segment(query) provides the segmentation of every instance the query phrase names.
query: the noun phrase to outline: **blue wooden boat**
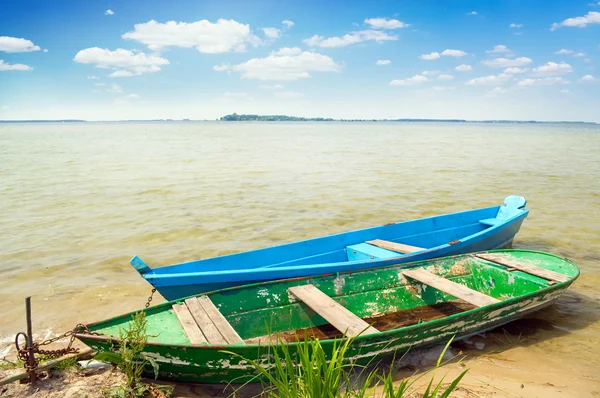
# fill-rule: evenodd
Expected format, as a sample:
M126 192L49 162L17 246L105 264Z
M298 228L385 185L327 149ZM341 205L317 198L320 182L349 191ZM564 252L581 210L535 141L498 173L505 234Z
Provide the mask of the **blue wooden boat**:
M502 205L390 224L245 252L155 268L151 268L137 255L129 263L169 301L209 291L263 281L357 270L422 260L451 255L509 247L528 213L525 197L511 195L507 197Z

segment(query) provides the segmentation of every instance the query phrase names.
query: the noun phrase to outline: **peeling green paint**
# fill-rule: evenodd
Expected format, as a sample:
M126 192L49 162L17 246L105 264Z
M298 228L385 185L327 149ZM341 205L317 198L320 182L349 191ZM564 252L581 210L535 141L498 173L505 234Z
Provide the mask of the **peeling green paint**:
M381 333L358 337L349 350L347 360L362 364L415 347L446 341L453 336L459 338L507 323L553 303L560 295L579 275L577 267L567 260L547 253L519 250L503 250L494 252L569 276L569 281L551 285L544 279L518 271L509 271L504 267L467 255L463 255L357 272L270 282L222 290L206 294L245 341L272 333L280 333L326 325L326 321L313 311L289 295L287 291L289 287L311 283L361 318L378 316L455 301L454 297L433 288L405 278L400 272L405 269L419 267L503 301L498 303L431 320L414 319L412 325L389 329L380 329ZM147 309L150 339L144 353L154 358L160 367L160 378L204 383L241 382L254 375L254 367L244 360L221 351L225 349L267 366L272 362L272 346L255 344L223 346L191 345L171 307L174 302L169 302ZM118 338L120 328L126 327L131 314L89 325L90 330L102 333L102 337L78 337L96 350L110 350L112 339ZM330 350L334 340L322 340L325 350ZM296 343L290 342L290 350L294 350Z

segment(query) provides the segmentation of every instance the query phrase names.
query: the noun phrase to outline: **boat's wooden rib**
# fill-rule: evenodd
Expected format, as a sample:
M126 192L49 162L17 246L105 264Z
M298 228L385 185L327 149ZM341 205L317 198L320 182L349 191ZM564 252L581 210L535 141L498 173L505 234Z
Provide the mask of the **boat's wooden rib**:
M201 328L202 332L210 344L227 344L227 342L221 334L208 315L197 298L192 298L185 300L185 302L196 323Z
M427 250L424 248L398 243L388 241L379 239L367 241L365 243L369 244L385 249L401 253L412 253Z
M401 272L403 275L432 287L474 305L480 307L487 305L498 303L499 300L462 285L438 276L423 269L412 269Z
M289 292L307 305L338 330L350 337L355 337L359 335L367 335L375 333L379 333L379 331L338 303L314 286L310 284L288 288Z
M210 297L204 296L197 299L200 304L215 326L221 334L229 344L245 344L244 342L235 330L209 298Z
M183 304L174 304L172 308L180 322L184 331L192 344L196 344L207 343L208 341L195 321L187 306Z
M534 265L521 262L511 258L496 254L484 253L473 254L476 257L491 262L505 266L510 269L514 269L533 275L552 281L561 282L565 282L571 280L568 276L554 271L543 269Z

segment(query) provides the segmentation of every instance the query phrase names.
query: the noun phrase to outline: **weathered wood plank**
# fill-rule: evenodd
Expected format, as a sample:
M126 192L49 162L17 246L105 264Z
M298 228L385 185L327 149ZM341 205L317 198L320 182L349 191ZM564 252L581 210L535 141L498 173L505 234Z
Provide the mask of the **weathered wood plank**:
M212 321L215 326L221 334L229 344L245 344L244 342L235 330L218 309L210 299L209 297L204 296L197 299L200 304Z
M307 305L341 332L350 337L355 337L359 335L366 335L380 332L371 326L363 320L341 305L311 284L307 285L297 286L289 288L288 291Z
M197 298L192 298L185 300L187 306L195 321L210 344L225 345L228 343L216 327L209 316L203 308Z
M403 275L418 281L474 305L479 307L500 302L499 300L469 288L468 287L438 276L423 269L410 269L402 272Z
M192 344L199 344L208 342L206 338L197 324L189 310L187 306L183 304L174 304L172 308L176 315L179 321L182 326L184 331Z
M478 253L473 255L478 258L508 267L509 269L518 270L533 275L549 280L559 282L565 282L572 279L568 276L554 271L548 270L510 258L498 254L486 253Z
M411 253L425 250L427 249L419 247L398 243L392 242L384 240L377 239L375 240L366 241L365 243L369 244L385 249L401 253Z

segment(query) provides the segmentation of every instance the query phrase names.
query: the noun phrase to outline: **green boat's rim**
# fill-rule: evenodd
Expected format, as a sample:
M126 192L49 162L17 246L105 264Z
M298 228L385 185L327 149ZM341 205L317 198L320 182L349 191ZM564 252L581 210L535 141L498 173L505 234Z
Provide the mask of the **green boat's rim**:
M560 259L570 264L576 273L570 280L547 286L538 291L469 310L419 324L410 325L405 327L384 331L376 334L360 335L353 339L357 341L387 336L401 329L411 332L415 329L421 328L425 325L434 327L441 323L445 323L450 320L486 309L493 309L509 305L538 296L541 292L550 293L573 283L580 276L580 270L573 262L566 258L550 253L524 249L503 249L501 250L492 250L446 257L447 258L467 257L477 253L494 253L527 252L542 254ZM165 307L170 307L174 304L182 302L188 298L204 295L209 296L213 294L259 286L266 286L287 281L300 281L318 277L359 273L393 267L414 268L440 260L436 258L410 263L406 263L368 269L363 269L355 271L349 271L332 274L315 275L261 282L241 286L237 286L190 296L156 305L145 309L147 311L161 309ZM148 342L146 346L153 346L179 348L195 348L217 350L221 350L225 348L246 348L269 347L274 345L255 343L243 345L180 344L171 344ZM101 335L99 336L82 333L73 333L75 337L84 340L119 342L119 338ZM109 319L91 323L85 326L90 327L115 319L129 317L138 312L139 310L117 316ZM324 343L330 343L344 339L341 337L332 339L320 340ZM290 342L286 345L294 346L302 342Z

